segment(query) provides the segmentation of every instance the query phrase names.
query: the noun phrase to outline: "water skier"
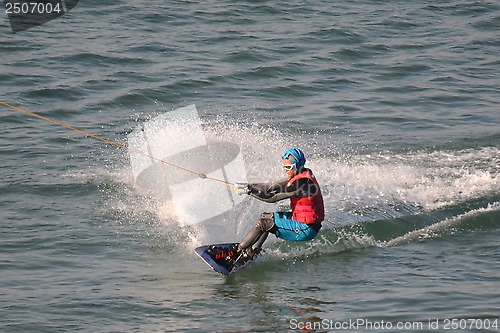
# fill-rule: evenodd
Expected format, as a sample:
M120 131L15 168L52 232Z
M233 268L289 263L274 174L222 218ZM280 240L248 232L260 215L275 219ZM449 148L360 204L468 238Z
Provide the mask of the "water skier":
M290 198L291 212L262 213L260 219L240 243L236 243L227 249L215 247L210 248L209 252L219 264L230 268L238 260L249 260L254 258L261 250L263 244L270 233L281 239L292 241L308 241L315 238L321 227L321 223L324 219L324 205L320 187L311 170L305 167L306 160L303 152L298 148L289 148L282 157L282 167L287 175L286 179L270 184L244 184L238 186L237 191L241 194L248 194L255 198L268 203L273 203Z

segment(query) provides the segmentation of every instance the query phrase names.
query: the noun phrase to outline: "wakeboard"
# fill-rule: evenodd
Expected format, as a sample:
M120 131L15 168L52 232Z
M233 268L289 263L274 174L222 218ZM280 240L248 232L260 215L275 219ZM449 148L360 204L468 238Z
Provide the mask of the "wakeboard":
M214 246L225 250L229 249L234 243L225 243L223 244L215 244L202 246L195 248L195 251L205 263L209 265L213 270L224 275L228 275L247 266L254 258L248 258L244 259L240 257L235 259L237 260L232 265L227 262L224 258L218 258L209 250Z

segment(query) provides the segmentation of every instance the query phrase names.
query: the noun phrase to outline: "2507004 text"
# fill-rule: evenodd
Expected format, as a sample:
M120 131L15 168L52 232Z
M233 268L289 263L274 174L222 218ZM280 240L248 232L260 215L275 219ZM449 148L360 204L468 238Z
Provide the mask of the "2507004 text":
M11 14L9 15L16 14L44 14L59 13L63 12L60 2L53 4L49 2L7 2L5 5L6 10L6 14Z
M465 318L457 319L443 319L441 326L438 318L435 321L437 328L440 328L444 330L464 330L477 329L479 330L484 329L488 330L493 329L497 330L499 327L498 318L492 319L485 318L485 319L480 318L474 319L476 318L472 318L464 319Z

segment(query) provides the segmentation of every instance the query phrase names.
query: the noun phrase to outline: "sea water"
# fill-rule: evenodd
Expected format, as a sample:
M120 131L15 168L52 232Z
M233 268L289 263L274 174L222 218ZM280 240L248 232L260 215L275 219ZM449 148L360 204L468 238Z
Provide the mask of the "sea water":
M499 48L500 6L494 1L427 1L405 2L391 0L383 2L363 1L274 1L185 1L83 1L62 17L26 31L12 33L6 17L1 24L0 100L123 144L137 125L177 108L195 103L206 135L240 145L249 182L265 182L282 178L280 155L291 146L301 147L323 190L327 215L317 239L307 243L278 242L271 234L265 253L254 266L228 277L212 272L192 251L199 239L172 217L172 204L135 184L127 152L1 105L0 226L0 332L193 332L372 331L431 332L449 330L472 332L499 332L500 190ZM227 242L238 241L264 211L273 211L277 206L245 200L240 218L227 222Z

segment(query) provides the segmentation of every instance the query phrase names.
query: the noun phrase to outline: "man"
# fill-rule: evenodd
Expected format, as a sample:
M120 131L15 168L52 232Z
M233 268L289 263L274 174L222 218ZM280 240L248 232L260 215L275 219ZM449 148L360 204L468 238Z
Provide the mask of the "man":
M298 148L291 148L286 151L282 158L282 166L287 175L287 179L271 184L246 184L237 188L238 193L246 193L264 202L272 203L286 199L290 199L292 212L285 212L263 213L256 224L239 244L234 244L230 249L225 250L215 247L208 250L217 259L218 263L225 266L232 266L237 259L241 257L245 260L251 259L258 254L269 233L273 233L277 237L285 240L296 241L307 241L313 239L321 228L321 223L324 218L324 205L320 187L311 170L304 167L306 160L302 151Z

